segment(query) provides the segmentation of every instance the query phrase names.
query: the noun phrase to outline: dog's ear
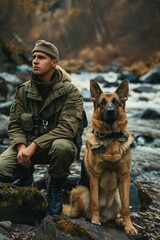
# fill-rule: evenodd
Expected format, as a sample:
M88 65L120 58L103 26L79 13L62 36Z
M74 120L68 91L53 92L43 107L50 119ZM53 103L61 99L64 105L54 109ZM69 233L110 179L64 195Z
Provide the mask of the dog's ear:
M90 87L91 99L93 102L97 102L95 101L98 100L98 99L102 92L103 92L98 83L94 80L90 80Z
M128 80L126 79L122 81L121 84L120 84L115 92L117 93L123 103L126 103L124 102L128 99L129 87Z

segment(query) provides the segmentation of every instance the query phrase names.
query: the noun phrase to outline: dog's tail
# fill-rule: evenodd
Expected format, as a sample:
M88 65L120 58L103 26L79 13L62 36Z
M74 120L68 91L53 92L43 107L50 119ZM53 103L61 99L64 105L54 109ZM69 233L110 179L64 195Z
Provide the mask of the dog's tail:
M70 204L63 204L63 214L68 215L66 216L70 216L71 208Z
M89 213L90 205L90 197L89 190L88 188L84 186L79 185L71 191L70 196L70 204L63 204L63 214L64 214L71 217L82 217L89 218L88 213Z
M74 189L71 191L70 200L71 205L70 214L71 217L81 217L90 218L90 196L89 189L87 187L78 185L75 189Z

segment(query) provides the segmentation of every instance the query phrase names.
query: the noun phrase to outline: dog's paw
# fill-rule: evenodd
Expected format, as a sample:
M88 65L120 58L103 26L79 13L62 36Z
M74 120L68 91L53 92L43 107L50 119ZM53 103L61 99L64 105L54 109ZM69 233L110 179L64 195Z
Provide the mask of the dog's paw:
M101 225L100 220L99 222L99 218L95 217L93 217L91 222L92 224Z
M125 232L128 234L134 235L134 236L138 234L138 233L137 229L132 225L134 224L129 224L131 225L126 225L125 228Z
M124 222L122 217L116 217L115 220L116 225L124 226Z

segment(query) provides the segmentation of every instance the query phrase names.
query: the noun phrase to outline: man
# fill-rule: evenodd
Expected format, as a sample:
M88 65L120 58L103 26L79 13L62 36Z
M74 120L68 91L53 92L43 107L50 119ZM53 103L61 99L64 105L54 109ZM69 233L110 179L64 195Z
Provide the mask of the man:
M58 215L62 213L62 186L65 180L70 173L69 168L76 157L77 150L74 141L76 134L81 123L83 110L83 99L77 88L71 83L70 76L63 69L58 66L59 52L57 48L51 43L44 40L38 40L35 45L34 49L32 50L33 62L32 60L33 71L31 80L19 86L16 92L15 97L10 110L10 114L8 130L11 144L8 149L1 154L0 159L0 181L5 182L12 179L18 166L21 166L23 171L21 172L22 176L12 184L14 187L31 185L29 177L30 172L33 171L33 165L39 163L49 163L49 168L50 180L48 192L48 213L51 215Z

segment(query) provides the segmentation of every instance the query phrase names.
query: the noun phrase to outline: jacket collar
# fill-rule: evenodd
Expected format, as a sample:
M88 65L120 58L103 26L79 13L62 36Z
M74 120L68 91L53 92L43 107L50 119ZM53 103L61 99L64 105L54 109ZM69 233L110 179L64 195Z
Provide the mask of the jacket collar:
M40 85L45 87L50 86L52 90L51 91L49 95L49 97L53 99L58 97L59 96L63 93L63 78L62 73L61 75L57 69L56 72L58 73L57 75L53 74L52 77L52 81L48 83L46 83L40 82L38 77L32 73L31 79L30 81L30 85L29 85L27 97L33 99L40 101L44 101L39 92L38 89L37 85ZM48 98L47 96L46 101Z

